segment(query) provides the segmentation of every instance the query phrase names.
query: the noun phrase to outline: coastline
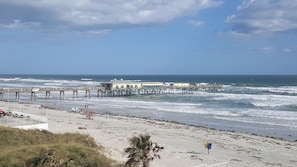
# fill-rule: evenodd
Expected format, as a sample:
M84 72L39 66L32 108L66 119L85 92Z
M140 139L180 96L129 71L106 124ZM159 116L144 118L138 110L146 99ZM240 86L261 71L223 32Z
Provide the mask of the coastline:
M128 138L143 133L147 133L151 135L151 140L166 148L160 154L162 159L157 159L152 162L150 166L170 166L174 167L187 166L195 166L203 164L212 164L224 162L229 162L229 166L241 166L245 167L252 166L280 166L293 167L297 162L297 142L288 141L274 138L242 133L218 130L210 128L180 124L173 122L154 120L132 117L127 117L115 115L99 114L94 115L93 120L87 119L85 115L71 112L47 108L40 108L34 104L20 104L16 103L0 102L1 109L6 109L2 107L7 107L13 110L22 110L22 112L45 116L48 117L49 131L55 133L79 133L88 134L93 137L96 141L106 149L106 155L116 160L123 162L127 160L122 150L128 146ZM209 155L204 147L205 142L212 142L212 148Z

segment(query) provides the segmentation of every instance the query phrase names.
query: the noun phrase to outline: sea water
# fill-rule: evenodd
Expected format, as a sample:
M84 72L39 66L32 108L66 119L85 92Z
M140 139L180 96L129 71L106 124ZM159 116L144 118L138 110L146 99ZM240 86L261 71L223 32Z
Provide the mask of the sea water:
M51 100L45 98L45 92L38 92L36 101L31 101L30 93L21 93L21 97L20 102L40 104L55 108L69 110L72 108L83 108L87 106L97 113L106 114L113 114L176 122L196 126L201 126L223 130L235 131L240 132L280 138L288 140L297 140L297 76L218 76L180 75L74 75L0 75L0 88L62 87L98 86L101 82L105 82L116 79L132 80L154 82L185 82L193 84L198 83L223 84L223 89L217 92L194 92L190 94L178 94L156 95L136 96L114 97L97 97L97 91L91 92L91 98L84 97L84 91L78 92L78 98L72 98L72 91L65 92L65 99L59 100L59 92L51 92ZM4 100L15 101L15 93L8 93L4 95Z

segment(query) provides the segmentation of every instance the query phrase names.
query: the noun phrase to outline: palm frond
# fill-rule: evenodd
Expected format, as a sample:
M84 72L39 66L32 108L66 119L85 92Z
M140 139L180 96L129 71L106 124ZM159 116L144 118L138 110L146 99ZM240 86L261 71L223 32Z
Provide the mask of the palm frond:
M129 141L130 147L124 149L124 151L127 155L128 153L128 161L126 162L126 166L131 166L131 167L136 165L136 166L142 163L142 165L143 167L147 167L149 166L149 162L154 160L154 158L156 158L160 159L160 155L159 155L156 153L164 149L165 148L160 146L156 143L153 143L150 139L150 135L148 134L139 134L141 135L131 137L128 141Z

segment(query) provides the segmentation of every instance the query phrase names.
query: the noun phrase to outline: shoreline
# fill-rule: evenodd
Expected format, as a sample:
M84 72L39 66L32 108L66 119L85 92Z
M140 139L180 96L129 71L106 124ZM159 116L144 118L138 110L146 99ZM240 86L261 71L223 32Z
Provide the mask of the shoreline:
M199 127L221 131L231 132L245 134L257 136L264 137L281 140L293 142L297 142L297 138L296 137L294 138L293 139L292 134L283 134L283 136L282 137L278 137L278 135L272 136L274 135L264 134L259 132L259 133L251 131L249 132L250 131L239 130L235 128L234 129L218 128L209 126L205 126L201 125L190 124L179 122L173 120L159 119L151 117L145 116L135 116L122 114L109 112L103 112L99 113L95 113L95 114L102 115L107 115L105 114L116 116L121 116L131 118L139 118L148 120L152 120L164 122L174 123L188 126ZM62 109L55 107L50 107L45 105L41 105L41 106L49 109L62 110ZM285 137L284 135L288 135L290 137ZM26 104L33 104L31 103L23 103ZM72 111L68 110L66 110L70 112ZM77 113L75 112L74 112L72 113ZM296 136L295 134L294 136Z
M199 128L203 128L213 130L225 132L229 132L233 133L244 134L254 136L269 138L279 140L291 142L297 142L297 139L293 140L289 140L285 138L280 137L276 137L272 136L258 134L254 133L244 132L233 130L228 130L218 129L210 127L200 125L188 124L175 121L166 120L158 119L153 119L146 117L142 117L130 116L117 114L111 113L104 113L106 114L98 113L94 114L97 115L104 115L108 114L109 115L122 117L133 118L139 118L139 119L155 121L162 122L171 123L181 125L193 127ZM58 110L60 109L55 109Z
M215 129L206 127L186 125L172 121L152 120L143 118L122 116L109 113L109 116L102 114L95 114L93 120L87 119L85 115L78 113L46 108L39 108L37 104L22 104L9 102L0 102L0 108L3 109L3 106L17 110L21 108L23 112L46 116L49 124L49 131L55 133L77 133L88 134L94 138L98 144L102 145L106 151L106 155L120 162L125 162L127 156L123 154L123 149L128 147L128 138L141 133L149 133L153 142L157 142L160 146L164 146L165 150L160 153L161 159L154 160L151 164L152 167L165 166L179 167L182 166L195 166L208 163L212 164L225 162L229 162L230 166L241 166L245 167L252 166L269 166L273 167L277 166L292 167L297 163L297 141L292 141L256 135ZM203 145L206 142L211 142L213 145L209 155Z

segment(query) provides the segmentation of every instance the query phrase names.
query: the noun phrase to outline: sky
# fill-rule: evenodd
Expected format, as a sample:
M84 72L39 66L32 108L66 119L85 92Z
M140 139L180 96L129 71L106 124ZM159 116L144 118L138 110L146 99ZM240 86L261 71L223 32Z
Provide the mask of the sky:
M62 0L0 0L0 74L85 74L100 75L104 74L147 75L153 74L188 75L297 75L297 0Z

